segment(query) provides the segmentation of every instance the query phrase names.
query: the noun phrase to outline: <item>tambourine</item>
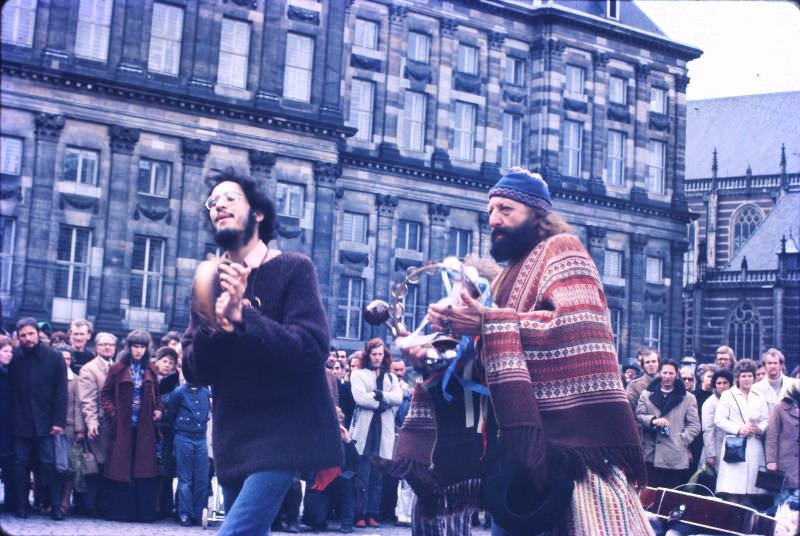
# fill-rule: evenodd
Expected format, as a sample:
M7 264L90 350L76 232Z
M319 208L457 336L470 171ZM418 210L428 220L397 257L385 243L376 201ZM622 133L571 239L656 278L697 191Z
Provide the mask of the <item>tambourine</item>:
M221 262L231 262L224 257L214 257L199 263L196 269L192 286L191 309L192 316L199 327L206 327L216 332L220 327L216 319L215 311L216 301L222 292L219 280L218 266Z

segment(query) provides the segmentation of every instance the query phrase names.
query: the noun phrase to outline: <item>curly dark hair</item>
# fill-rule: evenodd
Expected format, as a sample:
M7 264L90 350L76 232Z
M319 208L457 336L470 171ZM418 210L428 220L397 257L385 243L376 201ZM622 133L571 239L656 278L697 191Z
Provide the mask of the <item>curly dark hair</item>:
M243 191L251 209L260 212L265 217L258 226L258 233L261 240L267 243L274 237L276 222L276 210L274 204L267 194L265 189L266 185L249 176L237 173L231 166L209 177L205 180L209 186L207 198L216 186L223 182L233 182L239 185Z

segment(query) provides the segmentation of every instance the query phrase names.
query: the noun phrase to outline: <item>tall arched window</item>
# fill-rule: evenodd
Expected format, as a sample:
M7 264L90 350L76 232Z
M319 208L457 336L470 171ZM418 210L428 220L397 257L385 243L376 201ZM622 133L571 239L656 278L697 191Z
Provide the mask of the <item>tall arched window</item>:
M732 245L731 258L756 230L763 220L763 212L756 206L749 203L738 208L733 216L731 227Z
M734 349L737 358L744 358L757 359L760 354L760 322L758 314L754 307L749 303L745 302L739 304L730 315L728 323L728 345Z

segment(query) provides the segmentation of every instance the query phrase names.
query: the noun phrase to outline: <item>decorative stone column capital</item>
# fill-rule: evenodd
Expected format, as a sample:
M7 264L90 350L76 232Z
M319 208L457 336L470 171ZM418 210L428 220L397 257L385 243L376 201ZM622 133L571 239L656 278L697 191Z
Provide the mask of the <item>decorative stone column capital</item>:
M123 127L118 125L111 125L109 128L110 143L112 152L131 155L135 147L139 140L140 134L140 130L136 128Z
M596 68L604 68L608 65L610 58L609 54L605 52L594 51L592 57L593 55L593 61Z
M385 194L376 194L376 204L379 216L385 216L392 217L399 201L398 197L396 196Z
M644 249L648 242L648 237L645 235L637 233L633 233L630 238L631 248L640 252Z
M429 215L431 218L431 223L434 225L445 225L446 223L447 216L449 216L450 211L450 207L446 205L440 204L429 204Z
M441 20L441 32L443 36L448 37L453 37L457 30L459 24L456 20L448 18Z
M636 76L638 81L646 81L650 73L651 69L649 65L638 63L635 67Z
M404 6L392 5L390 8L390 16L392 22L403 22L406 17L408 12L408 8Z
M185 165L202 166L204 162L204 160L210 149L210 142L197 139L182 138L181 142L182 146L182 160Z
M342 170L340 164L334 163L315 162L313 169L315 182L320 185L335 186L337 179L341 176Z
M276 162L277 156L273 153L251 149L248 153L251 171L252 172L265 172L270 173Z
M675 76L675 81L676 91L683 93L685 93L688 86L690 82L690 77L685 75Z
M35 132L37 139L49 141L57 141L65 124L65 116L61 114L56 114L38 113L35 118Z
M488 34L488 38L489 46L491 50L501 50L505 40L507 36L503 33L494 31L490 31Z
M594 226L587 226L587 234L591 247L604 247L607 233L607 229L602 227Z

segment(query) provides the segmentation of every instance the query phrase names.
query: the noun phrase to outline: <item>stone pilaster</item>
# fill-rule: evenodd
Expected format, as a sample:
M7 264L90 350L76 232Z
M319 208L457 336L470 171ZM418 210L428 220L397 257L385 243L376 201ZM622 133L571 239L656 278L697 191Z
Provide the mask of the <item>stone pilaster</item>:
M179 211L178 244L176 259L177 266L172 319L170 323L174 328L180 329L188 325L191 289L195 268L202 254L201 230L206 223L204 219L208 217L203 206L207 192L203 179L203 168L206 157L210 149L210 143L204 140L184 138L181 141L183 170L182 187L178 191L182 192Z
M593 259L597 267L599 274L602 276L604 268L604 263L605 249L607 229L596 226L587 226L588 248L589 252Z
M648 82L650 67L642 63L635 65L636 85L634 107L634 170L630 177L632 190L631 194L634 196L633 188L645 194L647 187L646 182L649 146L648 129L648 121L650 94L650 87Z
M256 93L257 103L267 107L277 107L282 93L281 83L285 49L281 46L281 39L285 39L285 32L275 30L283 30L284 26L283 15L286 8L284 2L265 2L264 13L264 23L263 28L272 30L263 31L262 44L262 57L275 59L272 61L263 62L258 89Z
M139 129L113 125L108 128L111 151L111 168L105 218L105 244L98 315L95 322L96 331L121 332L123 313L121 306L122 298L128 296L127 292L129 281L126 276L125 264L126 248L131 243L128 226L129 205L131 194L131 185L135 184L131 179L134 160L133 154L140 135Z
M30 240L26 243L26 258L22 302L19 313L20 317L25 316L33 316L39 319L47 319L50 307L46 301L53 291L55 273L49 269L52 265L48 259L48 247L42 247L42 241L53 234L52 222L54 178L56 174L55 157L58 140L65 123L64 115L40 113L34 118L35 128L36 158L34 164L34 174L29 199L30 208L29 231Z
M595 96L591 103L592 121L591 133L590 178L602 180L605 164L604 158L608 141L608 131L605 126L608 103L609 82L608 70L609 54L596 51L593 54L593 72ZM596 96L605 91L605 98L601 99Z
M645 269L646 263L645 250L648 240L646 235L632 234L630 238L630 262L627 279L630 286L628 310L630 321L628 348L634 351L642 344L645 326L645 312L644 308L645 292Z
M324 74L322 96L320 108L320 119L338 124L343 122L343 116L341 104L340 88L342 76L342 59L344 45L343 34L345 22L345 9L350 2L346 0L331 0L329 8L326 12L327 26L325 34L326 47L325 52L325 64L322 70Z
M219 55L219 39L195 39L194 60L191 64L192 70L189 86L192 93L212 93L215 82L217 62ZM195 15L196 19L196 36L220 35L220 25L214 20L215 12L214 5L201 2L197 5Z
M543 38L534 43L532 50L534 61L538 60L543 62L544 66L543 82L541 86L540 97L544 102L551 103L561 102L565 65L564 58L565 42L551 38ZM544 138L542 142L543 150L540 164L542 170L546 176L558 176L561 165L561 120L560 107L548 108L544 116L540 119L543 123L542 135ZM531 98L534 103L538 97L534 95ZM553 123L552 119L556 119L558 123Z
M376 248L376 261L373 296L389 296L392 269L391 265L393 248L392 238L394 223L394 214L399 200L397 196L386 194L376 194L376 205L378 218ZM373 328L373 336L384 338L388 335L385 325Z
M487 95L486 115L488 122L483 161L488 163L495 164L499 166L501 162L500 151L505 149L499 147L503 138L503 128L502 91L494 91L488 90ZM489 45L488 52L487 79L491 81L503 80L503 45L506 37L503 33L491 31L488 35L488 41ZM523 118L523 124L527 123L526 118Z
M428 259L438 263L443 260L446 254L446 250L448 217L450 212L450 207L442 204L430 204L428 208L430 225L430 241ZM427 277L427 296L430 303L436 302L444 296L444 292L440 277Z
M336 183L342 172L341 166L335 163L315 162L313 167L315 184L315 203L312 246L312 257L316 263L318 274L320 293L329 318L335 318L335 302L332 298L331 293L334 222L334 218L336 202Z
M67 38L70 33L68 28L69 18L70 2L63 0L54 0L50 2L49 13L46 14L47 20L47 40L45 48L43 52L43 61L48 63L54 60L65 60L69 57L67 53Z
M477 214L479 234L479 241L477 253L479 257L486 257L490 255L491 241L491 229L489 226L489 216L487 212L482 211Z
M141 2L125 2L122 43L122 54L118 69L120 73L139 75L144 73L146 67L145 48L147 45L147 41L143 33L145 13L145 4Z
M682 357L684 330L683 277L683 257L688 248L688 242L682 241L676 241L670 243L670 259L669 276L671 280L668 295L668 313L665 317L665 332L668 336L664 339L667 345L666 351L672 356L678 358Z
M268 152L251 149L248 153L251 175L260 183L264 185L267 193L271 200L275 201L276 189L276 182L272 176L272 170L277 160L276 154Z

